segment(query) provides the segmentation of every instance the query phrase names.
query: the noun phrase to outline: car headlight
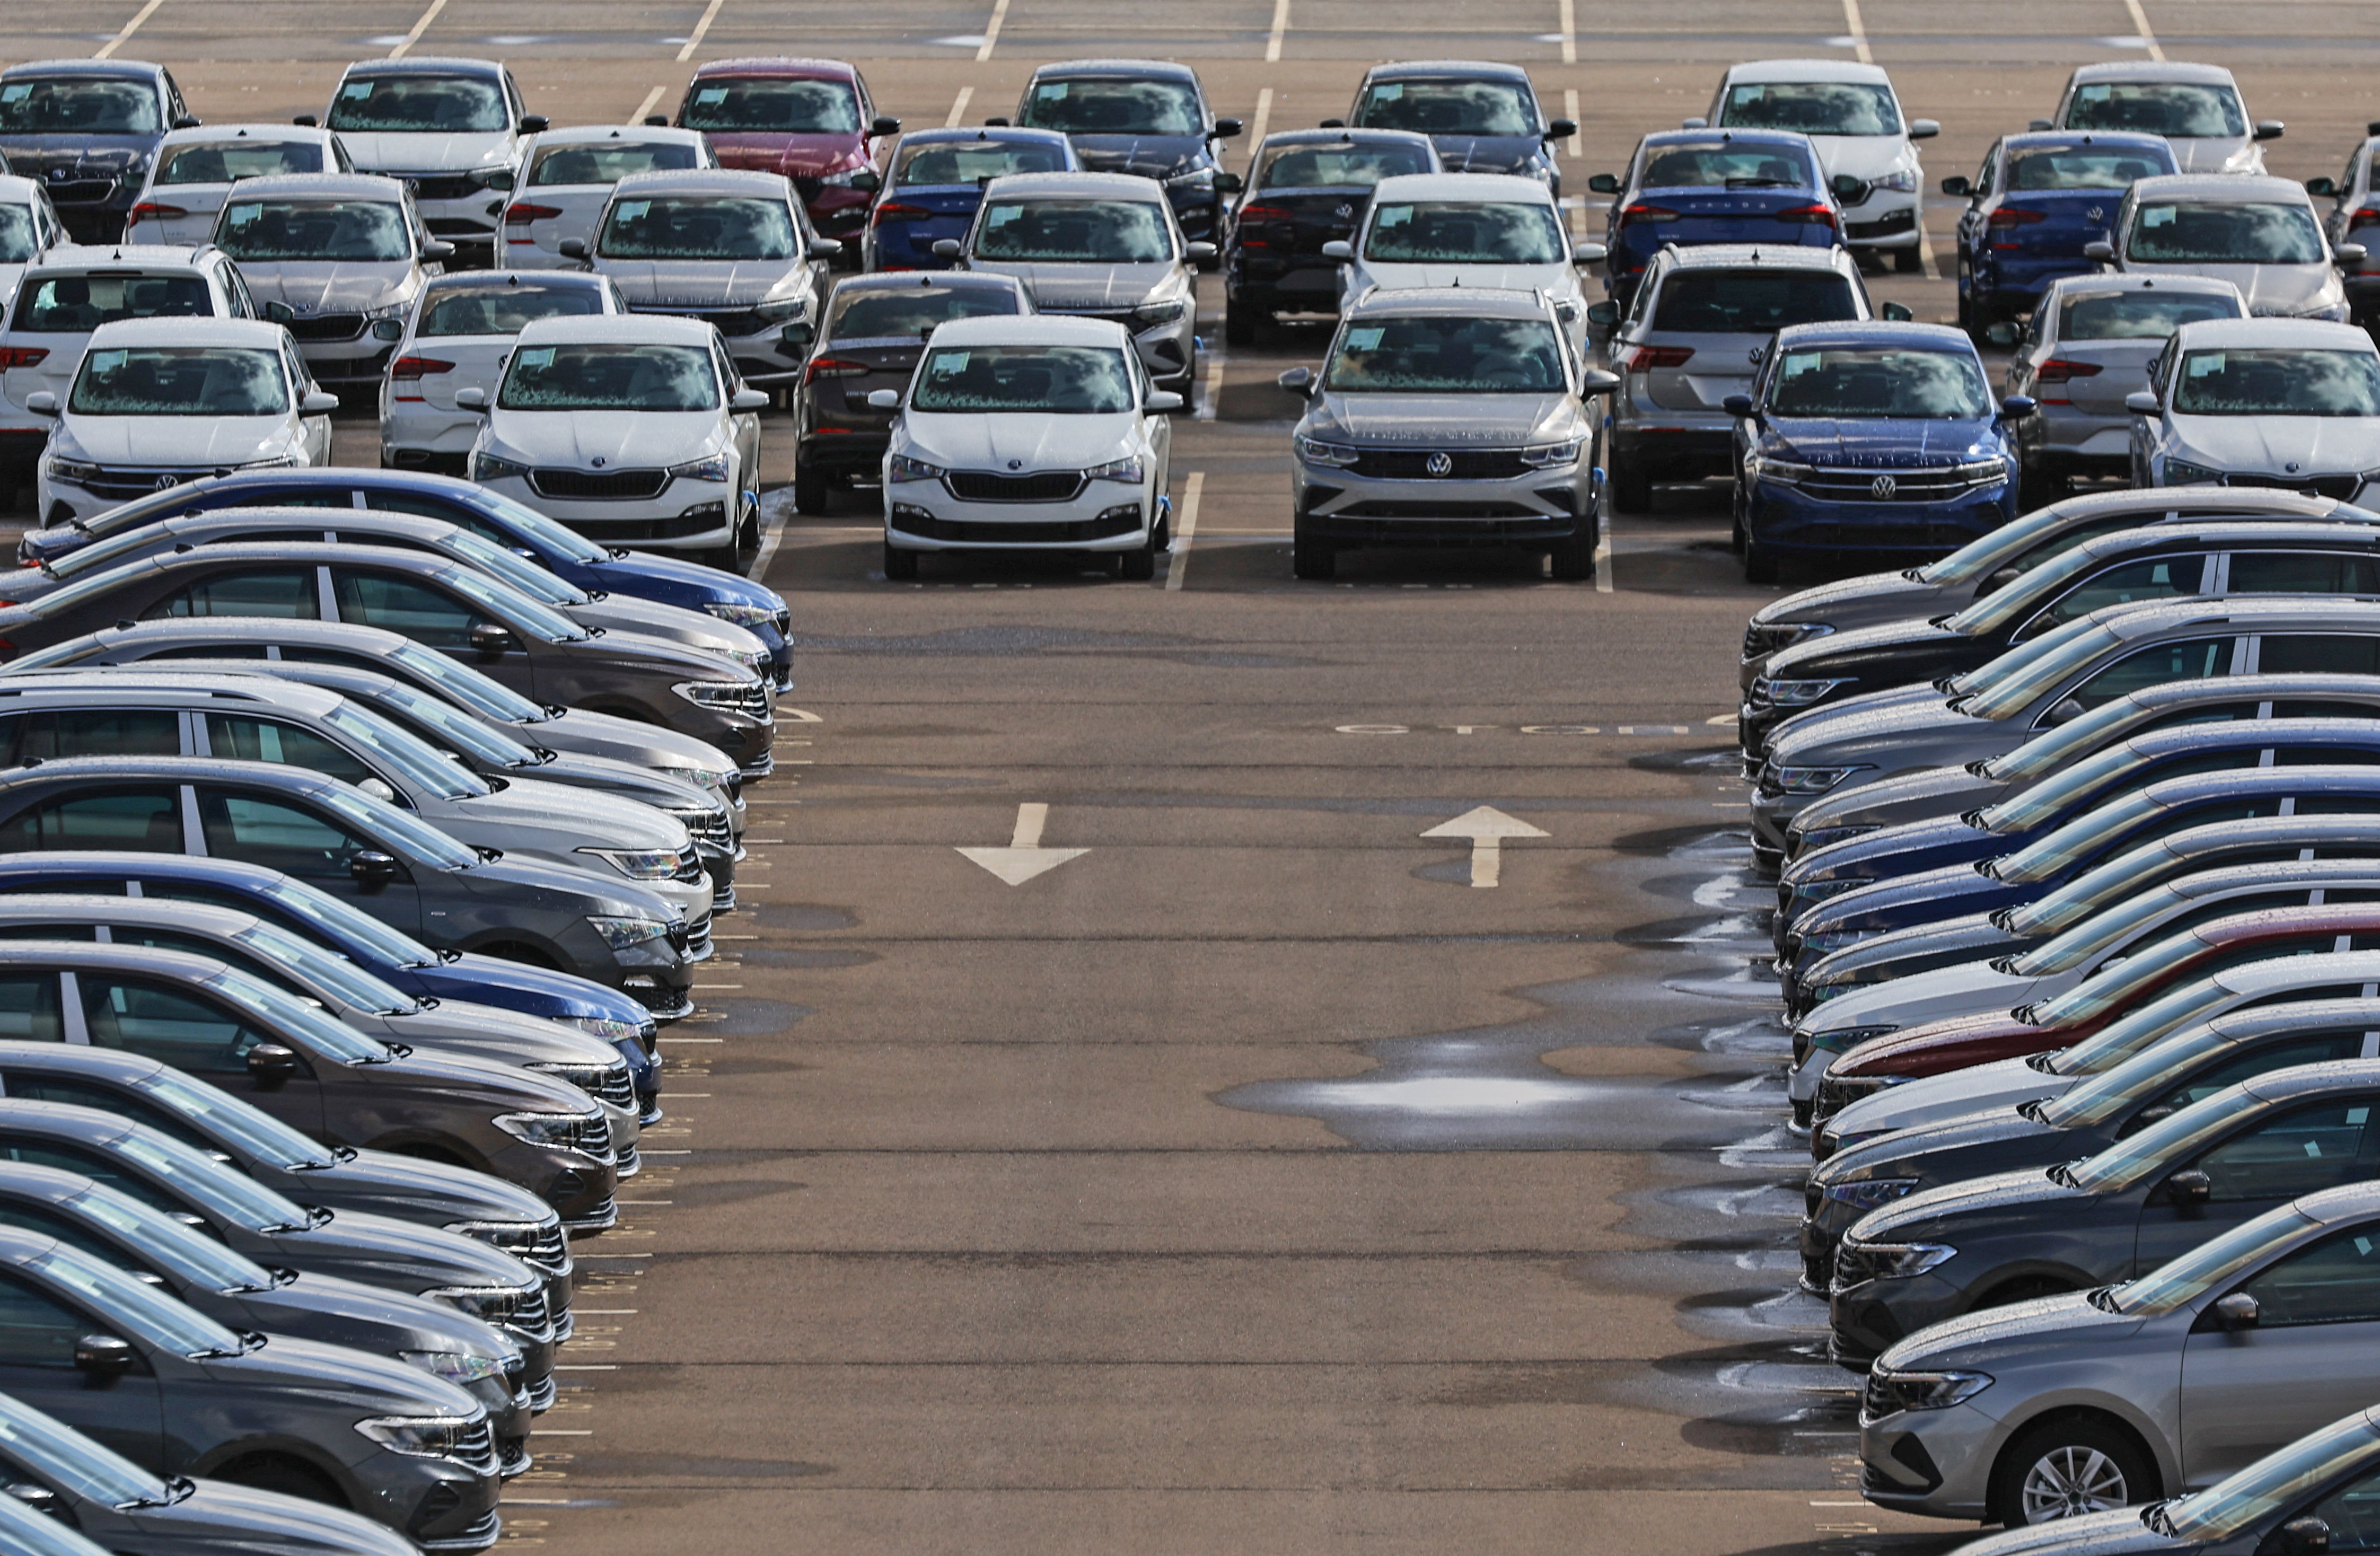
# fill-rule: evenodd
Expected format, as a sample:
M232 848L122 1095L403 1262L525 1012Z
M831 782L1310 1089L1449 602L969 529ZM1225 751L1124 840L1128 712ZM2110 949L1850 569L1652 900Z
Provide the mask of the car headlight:
M1972 1399L1994 1381L1988 1374L1966 1371L1888 1371L1880 1368L1871 1370L1863 1399L1862 1416L1870 1421L1905 1411L1943 1409Z
M853 188L861 176L874 172L872 166L863 165L835 173L823 176L818 180L823 185L839 188Z
M807 296L796 296L761 303L753 310L754 316L764 324L778 324L801 316L807 311L808 301Z
M499 1115L493 1121L500 1129L527 1144L545 1149L599 1154L609 1146L609 1125L601 1114L589 1115L573 1112L522 1112Z
M1897 1024L1797 1029L1794 1034L1794 1052L1798 1062L1815 1052L1842 1053L1861 1043L1889 1035L1900 1029Z
M599 1094L619 1066L616 1063L608 1064L559 1062L536 1062L523 1066L529 1070L552 1076L583 1091Z
M1828 1201L1851 1207L1864 1211L1898 1200L1914 1192L1920 1186L1919 1180L1912 1178L1880 1178L1848 1181L1828 1185L1822 1192Z
M1866 763L1831 767L1811 766L1785 766L1773 769L1769 776L1779 792L1791 795L1812 795L1828 792L1856 772L1871 770ZM1785 683L1796 687L1818 686L1830 687L1840 683L1818 682ZM1779 705L1792 705L1779 701Z
M1568 466L1577 462L1584 444L1584 439L1574 439L1567 442L1524 447L1519 456L1524 466L1540 468Z
M396 301L361 310L361 314L367 321L404 317L411 309L411 299L402 299Z
M677 857L674 851L664 849L610 849L583 845L576 853L603 859L625 875L636 880L659 880L670 878L675 872Z
M1836 879L1808 882L1795 887L1793 894L1794 906L1797 907L1829 899L1870 883L1862 879Z
M1914 192L1917 187L1917 173L1912 169L1903 169L1886 174L1868 181L1872 188L1892 190L1901 192Z
M2222 473L2216 469L2192 462L2168 457L2162 465L2163 485L2176 485L2211 483L2218 481Z
M1134 310L1133 317L1137 324L1152 326L1174 322L1183 317L1188 306L1187 299L1180 298L1142 303Z
M1866 937L1852 931L1826 931L1812 933L1801 938L1802 949L1822 953L1840 949Z
M1216 169L1211 165L1200 165L1166 176L1162 181L1168 188L1212 188Z
M1344 468L1354 465L1360 456L1360 450L1352 446L1324 443L1300 434L1294 440L1296 452L1306 463L1330 468Z
M1803 848L1814 849L1823 847L1880 830L1876 824L1850 824L1840 826L1815 829L1798 834Z
M467 1418L385 1416L356 1421L354 1429L382 1447L398 1453L421 1458L447 1458L455 1456L467 1433L472 1432L481 1422Z
M1758 455L1752 461L1752 472L1755 480L1764 480L1790 485L1798 484L1813 476L1813 467L1802 462L1785 460Z
M946 472L943 468L904 455L893 455L887 461L887 480L895 484L918 481L941 480Z
M668 923L636 918L589 917L586 921L615 954L626 954L658 944L666 948L671 927Z
M428 1299L442 1302L491 1323L503 1323L518 1313L524 1299L524 1291L514 1287L452 1287L432 1289L419 1294Z
M725 482L732 479L732 460L728 455L722 453L669 467L669 474L674 477L704 481Z
M101 474L101 467L95 463L61 456L51 456L47 463L48 472L52 479L80 482L94 480Z
M460 1386L504 1376L506 1365L502 1357L435 1352L402 1351L397 1354L400 1360Z
M2316 307L2290 315L2291 317L2345 322L2350 316L2350 307L2344 300Z
M462 1221L443 1224L443 1230L482 1242L505 1251L524 1256L534 1251L546 1233L545 1227L535 1222L513 1221Z
M639 1022L596 1016L563 1018L565 1023L607 1042L614 1044L633 1041L642 1045L646 1040L646 1032L651 1022Z
M473 453L471 459L471 478L474 481L482 482L512 478L526 479L529 473L529 465L482 451Z
M1765 699L1771 706L1781 708L1807 706L1817 702L1840 688L1853 684L1852 678L1844 677L1777 680L1763 677L1756 683L1755 691L1765 688Z
M1799 642L1831 634L1837 629L1828 625L1810 622L1767 624L1755 620L1748 625L1743 641L1742 657L1747 659L1773 653Z
M1135 456L1111 461L1087 468L1084 473L1087 480L1107 480L1136 485L1145 480L1145 468L1141 459Z
M698 680L674 684L674 693L696 705L713 710L750 713L766 717L766 690L745 681L721 680ZM763 700L760 707L754 706L756 696Z
M766 605L727 602L714 602L704 604L702 610L715 618L747 628L773 626L777 617L777 611Z

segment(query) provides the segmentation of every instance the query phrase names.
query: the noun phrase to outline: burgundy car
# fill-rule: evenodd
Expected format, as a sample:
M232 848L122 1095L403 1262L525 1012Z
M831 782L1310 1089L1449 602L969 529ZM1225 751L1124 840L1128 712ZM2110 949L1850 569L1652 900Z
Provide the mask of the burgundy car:
M698 68L679 108L676 124L703 132L722 167L775 172L794 181L818 235L844 244L844 262L854 261L879 176L873 159L877 143L899 133L899 120L877 115L866 83L855 67L842 61L793 57L756 57L711 61Z

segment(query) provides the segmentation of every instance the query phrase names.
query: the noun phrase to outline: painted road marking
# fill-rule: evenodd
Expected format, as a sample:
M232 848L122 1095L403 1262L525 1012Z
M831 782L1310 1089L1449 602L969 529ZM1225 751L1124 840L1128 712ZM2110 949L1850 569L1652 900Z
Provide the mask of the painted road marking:
M1169 591L1180 591L1185 577L1192 542L1196 528L1204 475L1204 471L1193 471L1186 478L1182 504L1173 531L1164 588Z
M963 116L971 99L973 91L973 86L964 86L958 91L945 121L945 128L956 128L961 124Z
M666 85L655 85L648 93L627 122L632 125L641 125L645 117L651 113L666 91Z
M1516 726L1503 726L1481 723L1450 723L1416 726L1402 723L1378 723L1333 726L1333 734L1359 736L1388 736L1450 732L1462 735L1488 731L1500 731L1509 727L1519 735L1578 736L1609 735L1624 736L1682 735L1693 733L1694 726L1684 724L1628 723L1609 726L1580 723L1536 723ZM1736 721L1733 715L1725 715L1707 723L1733 724Z
M1275 63L1281 59L1283 36L1288 28L1291 11L1291 0L1276 0L1265 56L1267 63Z
M1577 61L1575 9L1574 0L1559 0L1559 24L1561 63L1574 65Z
M94 52L93 58L102 60L110 58L159 8L164 0L146 0L145 4L116 34ZM1286 8L1287 0L1282 0L1282 6Z
M1469 885L1475 889L1493 889L1500 883L1500 841L1506 838L1545 838L1549 833L1490 807L1482 806L1419 834L1422 838L1465 837L1473 841Z
M431 0L431 3L403 39L393 48L387 57L393 60L404 57L447 6L449 0ZM714 8L719 0L713 0Z
M681 63L690 60L703 41L723 4L723 0L709 0L709 4L675 57Z
M1861 63L1874 65L1874 56L1868 43L1858 0L1842 0L1842 6L1850 39L1850 44Z
M1274 91L1269 87L1260 91L1254 117L1250 122L1249 154L1252 178L1256 152L1269 130L1269 123L1273 105Z
M1223 351L1209 351L1207 356L1206 370L1193 413L1193 420L1211 422L1216 419L1225 371L1228 365L1228 353Z
M2141 0L2126 0L2126 6L2136 30L2152 60L2163 62L2167 57L2151 28Z
M1011 843L1004 848L958 847L957 852L1012 886L1017 886L1090 851L1087 848L1045 848L1039 845L1050 806L1040 802L1020 803Z
M1011 0L996 0L976 56L978 63L988 61L991 56Z

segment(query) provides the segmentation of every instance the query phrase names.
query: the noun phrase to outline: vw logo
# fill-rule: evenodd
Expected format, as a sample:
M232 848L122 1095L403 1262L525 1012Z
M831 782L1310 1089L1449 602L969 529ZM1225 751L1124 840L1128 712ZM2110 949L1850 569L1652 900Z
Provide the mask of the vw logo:
M1747 351L1747 359L1756 367L1762 360L1765 354L1765 347L1759 346L1754 346Z
M1007 468L1012 470L1021 469L1022 460L1011 458L1007 463Z
M154 482L154 489L161 492L169 490L179 484L178 478L171 474L164 474L157 477Z
M1449 454L1436 451L1428 456L1425 467L1428 474L1435 477L1444 477L1451 473L1453 461Z
M1353 217L1354 208L1350 204L1341 204L1335 208L1334 214L1340 218Z
M2084 213L2087 219L2094 222L2101 221L2105 216L2104 207L2097 205L2094 205L2086 209Z
M606 462L605 456L599 456L592 457L591 463L592 467L598 468L603 468Z
M1898 487L1896 479L1888 473L1875 477L1870 488L1872 496L1877 500L1890 500L1897 495Z

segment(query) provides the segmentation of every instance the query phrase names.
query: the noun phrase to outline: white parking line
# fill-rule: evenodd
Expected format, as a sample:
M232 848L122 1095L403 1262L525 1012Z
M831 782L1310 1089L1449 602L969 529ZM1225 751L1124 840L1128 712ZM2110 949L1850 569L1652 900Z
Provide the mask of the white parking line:
M690 60L701 43L723 4L723 0L709 0L709 4L676 56L679 63Z
M1225 370L1228 364L1228 353L1220 351L1208 352L1206 365L1207 369L1193 413L1193 420L1210 421L1216 419Z
M1607 594L1614 592L1612 575L1612 541L1613 517L1608 499L1598 529L1595 564L1595 591Z
M973 86L965 86L959 90L945 121L944 128L958 128L972 96Z
M117 33L94 52L93 59L109 59L122 44L128 41L143 23L151 18L163 4L163 0L146 0L145 4ZM1281 0L1285 8L1287 0Z
M1560 40L1560 59L1563 64L1575 64L1577 60L1575 10L1574 0L1559 0L1559 29Z
M1858 0L1841 0L1847 28L1856 57L1863 64L1875 64L1874 57L1868 43Z
M2151 60L2164 62L2167 57L2149 24L2142 0L2126 0L2127 8L2137 33L2143 43Z
M996 0L976 57L978 63L982 63L990 59L1009 7L1010 0Z
M1283 36L1288 28L1291 11L1291 0L1276 0L1265 56L1267 63L1275 63L1281 59Z
M652 112L667 90L666 85L655 85L648 93L628 121L631 125L641 125L647 115Z
M1582 123L1580 94L1576 89L1566 89L1564 92L1565 115L1575 125ZM1583 130L1569 137L1564 148L1568 153L1573 156L1584 156Z
M1255 114L1250 125L1248 142L1251 170L1253 170L1256 152L1268 132L1274 97L1274 89L1265 88L1260 91Z
M393 48L387 57L393 60L404 57L447 6L448 0L431 0L431 3L404 38Z
M1193 471L1186 478L1181 507L1172 529L1171 551L1164 590L1178 592L1183 587L1196 526L1203 486L1204 471Z

